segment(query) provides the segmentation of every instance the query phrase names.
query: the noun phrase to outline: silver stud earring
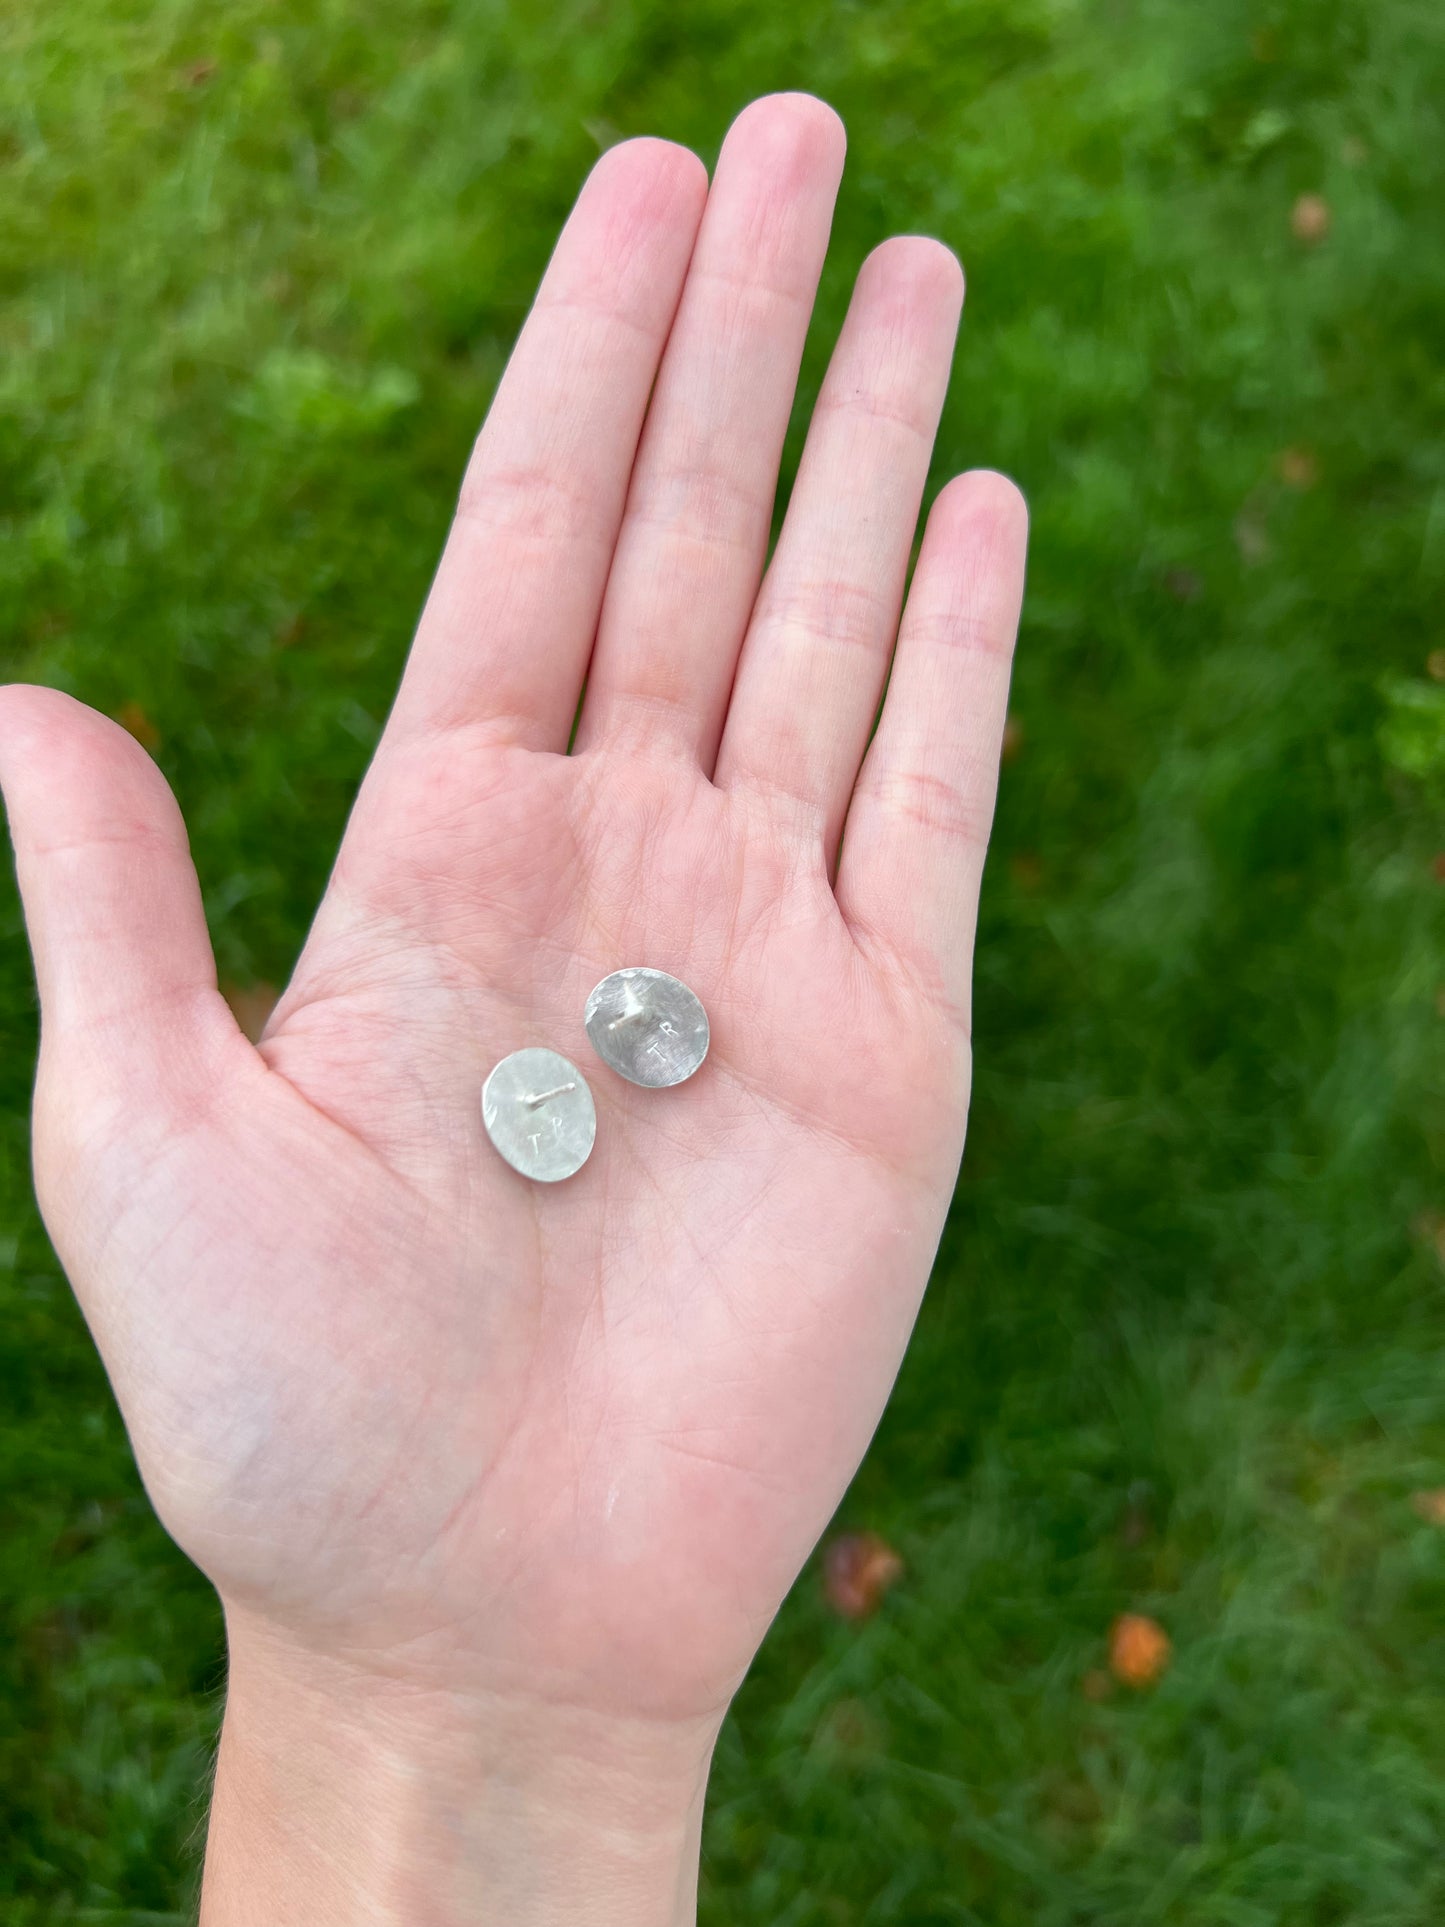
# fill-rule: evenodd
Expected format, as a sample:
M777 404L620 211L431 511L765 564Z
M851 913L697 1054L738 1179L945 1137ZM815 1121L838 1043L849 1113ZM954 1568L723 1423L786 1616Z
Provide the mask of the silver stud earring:
M488 1075L482 1090L482 1119L492 1143L505 1161L525 1177L543 1183L558 1182L576 1173L590 1157L596 1137L596 1114L592 1094L583 1073L569 1060L550 1049L536 1047L517 1050L501 1060Z
M595 987L585 1003L584 1022L589 1038L601 1059L628 1081L646 1088L666 1088L682 1083L700 1068L710 1044L710 1022L699 998L677 978L654 968L632 967L612 972Z

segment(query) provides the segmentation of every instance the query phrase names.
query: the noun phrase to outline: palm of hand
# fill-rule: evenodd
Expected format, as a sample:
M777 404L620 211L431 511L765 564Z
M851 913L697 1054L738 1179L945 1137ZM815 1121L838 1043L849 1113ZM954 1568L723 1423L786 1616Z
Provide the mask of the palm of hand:
M961 1141L967 1089L967 945L1021 557L1013 498L973 477L921 561L888 713L855 796L837 884L829 864L853 776L881 679L927 451L887 441L899 394L926 418L939 357L919 351L880 401L878 305L898 291L876 269L839 352L841 393L874 370L853 447L873 489L896 487L902 543L867 604L882 635L858 672L817 668L828 619L869 596L838 577L839 536L805 491L812 472L835 499L826 443L808 468L750 631L725 728L730 667L696 654L693 754L623 701L640 672L608 638L647 628L624 562L659 522L630 508L612 562L578 754L556 739L576 697L563 662L536 728L455 700L454 587L486 561L515 587L482 669L505 681L521 640L541 656L553 522L510 511L535 483L535 465L494 453L508 428L506 388L473 465L483 473L441 573L396 715L360 798L318 923L258 1052L236 1034L184 931L161 1005L170 1026L119 1079L94 1074L102 1022L48 1026L37 1154L48 1219L93 1319L161 1515L231 1603L310 1645L446 1681L679 1716L720 1708L862 1453L898 1364L940 1229ZM534 1187L502 1165L481 1134L478 1087L493 1062L524 1044L549 1044L583 1067L598 1103L598 1147L578 1179ZM595 1060L581 1026L586 992L607 971L638 962L675 971L700 994L712 1020L713 1050L696 1079L663 1093L630 1087ZM64 726L89 774L111 768L122 820L155 811L154 774L97 719L58 721L57 699L12 692L18 722L0 744L32 923L44 914L41 839L26 877L24 745ZM828 171L829 130L812 109L772 107L752 141L794 141L796 202ZM746 582L751 562L699 545L675 563L677 607L717 598L719 566ZM751 718L780 712L776 649L792 635L791 693L813 690L817 723L764 731ZM949 285L933 250L904 277L926 334ZM744 192L748 147L736 135L712 199ZM666 355L693 358L686 296ZM666 449L667 364L649 422ZM43 991L53 943L36 932Z

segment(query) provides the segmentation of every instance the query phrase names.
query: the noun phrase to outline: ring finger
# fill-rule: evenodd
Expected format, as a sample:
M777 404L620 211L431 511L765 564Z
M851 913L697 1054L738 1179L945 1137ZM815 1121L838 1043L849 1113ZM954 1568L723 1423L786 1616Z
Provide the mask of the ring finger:
M879 246L864 265L812 421L784 526L743 648L716 769L719 787L747 786L776 799L822 840L830 865L877 708L898 626L910 551L946 388L963 293L959 262L943 244L922 237L898 237Z

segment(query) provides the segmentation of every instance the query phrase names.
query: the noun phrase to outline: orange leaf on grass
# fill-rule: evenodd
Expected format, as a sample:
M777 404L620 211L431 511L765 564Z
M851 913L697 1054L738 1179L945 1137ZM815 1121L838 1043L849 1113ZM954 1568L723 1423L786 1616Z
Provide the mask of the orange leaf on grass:
M158 748L161 738L159 729L146 711L138 702L131 700L126 702L115 712L114 719L146 749L153 752Z
M831 1608L846 1620L859 1621L875 1612L884 1594L902 1575L904 1568L900 1555L882 1538L871 1532L847 1533L832 1541L825 1551L823 1573L824 1593Z
M815 1742L821 1752L840 1763L858 1760L882 1751L886 1742L886 1732L882 1723L865 1702L857 1697L846 1697L836 1702L822 1717L815 1734Z
M1302 491L1312 488L1318 480L1319 468L1316 456L1308 449L1296 446L1283 449L1276 458L1276 469L1284 484L1293 490Z
M1162 1627L1153 1619L1143 1614L1125 1613L1116 1620L1110 1632L1109 1659L1111 1671L1121 1682L1137 1690L1153 1686L1168 1667L1172 1656L1172 1643Z
M1331 220L1330 206L1319 194L1301 194L1293 205L1291 216L1292 232L1298 240L1313 245L1323 240L1329 231Z

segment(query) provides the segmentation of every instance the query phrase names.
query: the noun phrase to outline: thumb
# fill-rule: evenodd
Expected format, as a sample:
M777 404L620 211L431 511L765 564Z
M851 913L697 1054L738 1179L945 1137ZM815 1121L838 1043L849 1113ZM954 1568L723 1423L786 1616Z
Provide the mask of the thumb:
M163 776L146 752L118 725L59 691L16 683L0 688L0 780L14 844L18 879L36 968L46 1050L84 1042L122 1079L142 1059L154 1077L159 1056L181 1070L216 1026L215 968L199 888L180 811Z

